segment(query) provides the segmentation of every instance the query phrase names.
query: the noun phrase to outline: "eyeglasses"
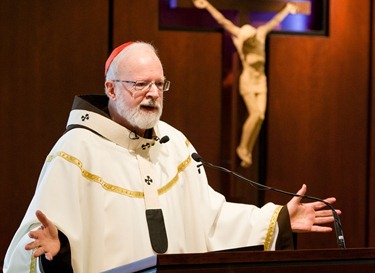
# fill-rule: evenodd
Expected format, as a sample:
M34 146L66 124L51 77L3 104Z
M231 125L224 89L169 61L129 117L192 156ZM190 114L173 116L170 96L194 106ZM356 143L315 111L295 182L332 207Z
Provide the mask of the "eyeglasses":
M162 81L156 81L158 82L152 81L136 81L118 80L111 80L114 82L126 83L131 85L132 86L128 89L133 89L138 92L145 92L150 90L153 83L156 86L159 91L165 92L169 90L170 86L170 81L166 80Z

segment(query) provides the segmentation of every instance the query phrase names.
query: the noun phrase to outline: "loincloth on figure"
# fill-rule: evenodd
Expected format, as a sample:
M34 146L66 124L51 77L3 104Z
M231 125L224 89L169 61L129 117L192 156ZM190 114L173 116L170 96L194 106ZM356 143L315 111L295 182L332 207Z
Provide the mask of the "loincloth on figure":
M242 96L244 96L251 93L254 94L262 94L267 93L267 78L264 74L257 77L252 77L248 74L242 73L239 80L239 91Z

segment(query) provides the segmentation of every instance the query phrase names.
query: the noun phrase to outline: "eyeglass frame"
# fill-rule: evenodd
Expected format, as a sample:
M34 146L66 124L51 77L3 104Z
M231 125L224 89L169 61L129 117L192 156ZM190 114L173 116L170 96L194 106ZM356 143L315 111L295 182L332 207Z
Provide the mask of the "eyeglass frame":
M158 90L158 91L162 92L166 92L169 91L170 86L171 82L169 80L165 79L164 78L164 82L160 82L141 80L136 81L124 80L120 80L116 79L111 81L114 81L112 82L128 83L132 85L130 89L132 90L132 89L136 91L137 92L148 92L151 88L152 84L154 84ZM141 87L137 87L137 83L148 83L142 88L144 89L136 89ZM159 88L157 84L161 83L159 84L163 83L162 89Z

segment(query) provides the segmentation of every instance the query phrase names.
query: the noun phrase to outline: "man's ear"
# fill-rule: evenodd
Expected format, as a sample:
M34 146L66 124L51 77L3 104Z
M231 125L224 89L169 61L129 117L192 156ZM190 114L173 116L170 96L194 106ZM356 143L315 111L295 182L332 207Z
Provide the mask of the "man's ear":
M114 83L111 81L106 81L105 84L106 93L108 97L112 100L115 100L116 98L115 90L114 87Z

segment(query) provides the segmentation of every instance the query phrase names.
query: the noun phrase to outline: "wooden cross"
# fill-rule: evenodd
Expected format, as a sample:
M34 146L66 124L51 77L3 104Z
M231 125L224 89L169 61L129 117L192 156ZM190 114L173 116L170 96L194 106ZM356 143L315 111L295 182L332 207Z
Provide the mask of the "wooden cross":
M216 8L220 10L237 10L239 13L240 23L243 24L248 22L248 16L250 12L279 12L285 5L288 1L266 0L210 0L208 1ZM306 1L296 2L290 1L297 6L297 13L309 15L311 14L311 1ZM181 8L195 8L191 0L176 0L176 7Z

